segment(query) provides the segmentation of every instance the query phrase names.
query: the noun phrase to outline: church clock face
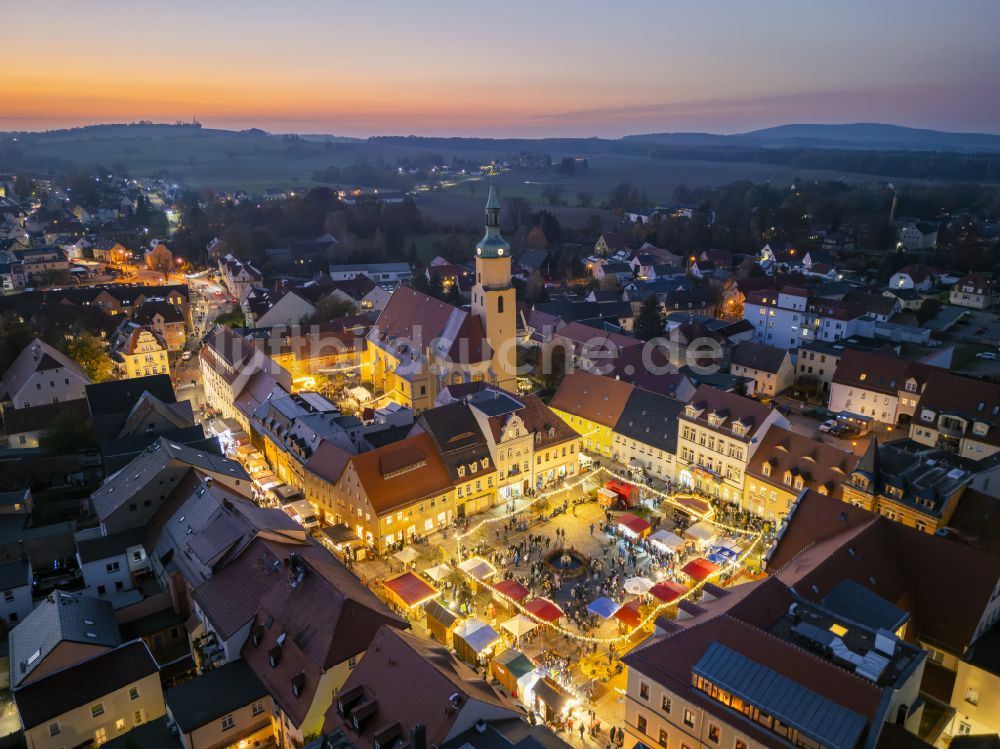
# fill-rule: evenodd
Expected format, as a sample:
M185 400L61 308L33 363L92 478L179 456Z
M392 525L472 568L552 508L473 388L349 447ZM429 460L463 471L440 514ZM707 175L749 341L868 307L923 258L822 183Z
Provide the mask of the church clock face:
M476 251L477 255L481 255L482 254L482 250L481 248L477 248Z
M503 248L499 248L498 251L498 255L502 256L504 253L504 252Z

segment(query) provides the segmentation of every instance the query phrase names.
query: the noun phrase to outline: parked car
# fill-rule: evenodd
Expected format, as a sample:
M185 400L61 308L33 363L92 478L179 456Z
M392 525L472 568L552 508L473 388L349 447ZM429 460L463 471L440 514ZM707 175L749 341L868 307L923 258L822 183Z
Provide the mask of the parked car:
M181 356L182 361L190 361L192 357L192 352L190 351L184 351Z
M841 437L845 437L849 435L852 431L851 427L847 425L843 424L838 424L828 431L832 436Z
M839 426L836 419L828 419L817 427L820 432L831 432Z
M986 351L975 354L977 359L994 361L998 359L997 353L989 351Z

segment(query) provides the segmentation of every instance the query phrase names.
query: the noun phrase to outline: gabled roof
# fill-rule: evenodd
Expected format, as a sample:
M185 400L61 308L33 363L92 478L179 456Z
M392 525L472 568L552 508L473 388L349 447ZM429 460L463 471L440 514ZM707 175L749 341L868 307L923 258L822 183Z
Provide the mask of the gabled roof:
M405 506L422 498L448 491L453 484L448 469L442 460L431 436L425 432L351 457L350 462L357 474L360 484L376 512L381 513Z
M916 383L916 392L920 393L931 374L945 371L932 365L903 359L897 356L863 351L855 349L848 349L843 354L834 373L833 382L865 390L895 395L906 387L906 383L912 378Z
M975 434L967 430L966 437L974 440L996 445L1000 445L1000 385L983 380L962 377L940 369L935 369L928 377L913 420L919 424L923 410L929 410L936 417L943 414L959 416L970 421L981 421L989 426L985 434Z
M683 411L685 403L641 388L634 387L614 427L615 432L629 438L672 454L676 453L677 435L677 417Z
M184 323L185 320L180 310L174 305L163 299L148 299L132 312L132 320L141 325L153 325L155 316L160 316L165 324Z
M801 477L806 488L817 490L822 486L830 496L841 497L843 483L854 469L858 460L852 453L781 427L772 426L762 439L747 466L747 474L775 485L783 483L786 472L794 478ZM769 475L764 474L764 465L768 465Z
M485 459L488 465L492 462L489 446L477 420L468 403L461 401L434 408L423 412L418 419L418 426L430 435L453 481L467 481L469 476L459 477L458 470L460 466L464 468L470 463L478 463Z
M634 388L633 386L615 379L585 372L577 371L566 375L549 404L551 408L609 427L615 427Z
M1000 579L1000 558L969 547L952 539L937 537L813 491L806 491L798 500L767 560L767 570L810 600L820 600L848 578L912 615L913 637L961 655L980 633L981 622Z
M323 556L289 556L283 565L287 575L285 582L271 586L261 599L254 627L242 651L243 656L276 701L297 726L301 724L312 705L322 673L369 649L381 625L404 629L407 625L392 613L361 581L330 555ZM318 699L329 700L330 694L322 694ZM412 695L412 681L407 691Z
M12 631L10 637L10 684L15 691L60 643L69 642L112 648L120 644L121 640L112 604L108 601L75 593L56 590L51 593L26 617Z
M397 721L401 726L403 743L407 741L415 724L424 723L427 746L437 746L447 739L466 705L473 701L478 704L471 710L472 714L488 711L498 717L519 717L520 711L496 691L474 670L453 656L446 647L408 633L384 627L378 631L367 653L339 691L339 700L355 694L362 696L358 704L373 704L376 708L371 718L362 724L361 732L347 729L360 749L370 749L375 746L375 737ZM347 727L351 717L339 715L336 700L325 716L324 731Z
M139 640L121 646L49 675L16 691L14 697L24 728L31 728L57 717L75 708L91 704L111 694L158 672L158 665L143 641Z
M778 373L781 367L790 356L787 350L765 344L748 341L743 341L735 346L732 351L730 361L731 365L741 366L774 374Z
M697 387L688 404L701 413L695 419L706 420L708 415L714 414L721 417L719 428L731 427L733 423L739 422L746 428L748 435L752 434L766 421L772 410L769 406L748 398L704 384ZM682 413L682 417L687 419L692 418Z
M187 734L209 723L267 696L268 691L244 660L237 660L215 668L168 690L164 695L171 717L183 733Z
M39 338L35 339L25 347L4 373L0 385L0 399L12 399L19 394L30 376L37 372L43 372L61 368L87 383L91 382L79 365L67 356Z

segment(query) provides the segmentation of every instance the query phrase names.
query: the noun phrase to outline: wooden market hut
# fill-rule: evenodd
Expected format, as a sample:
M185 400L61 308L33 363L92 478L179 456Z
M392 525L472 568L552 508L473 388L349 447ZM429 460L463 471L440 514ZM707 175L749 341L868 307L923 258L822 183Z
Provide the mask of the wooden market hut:
M432 600L423 607L426 617L426 625L433 638L450 648L453 643L453 632L456 626L462 621L462 617L436 600Z
M490 673L507 692L514 698L518 698L518 681L524 676L534 670L535 664L519 650L510 648L494 658L490 665Z

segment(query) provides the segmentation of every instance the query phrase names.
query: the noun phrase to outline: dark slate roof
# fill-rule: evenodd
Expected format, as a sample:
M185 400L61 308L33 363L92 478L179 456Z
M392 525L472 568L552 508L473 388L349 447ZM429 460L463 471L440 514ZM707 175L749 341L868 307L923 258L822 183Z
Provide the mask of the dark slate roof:
M845 579L836 585L821 601L822 605L843 616L850 621L856 622L876 630L883 629L893 632L899 630L910 618L908 613L898 608L880 596L850 579Z
M526 249L516 263L526 269L540 270L548 259L548 254L545 250L537 249Z
M76 544L81 563L86 563L104 559L125 553L126 549L133 546L142 545L146 534L146 529L141 526L109 535L105 535L77 540Z
M182 732L188 733L268 695L268 691L245 660L241 659L211 670L200 676L168 690L164 696L170 713Z
M745 341L738 344L731 352L731 365L741 366L760 371L772 373L777 373L788 355L787 350L765 344Z
M678 429L676 419L686 406L683 402L637 387L632 390L614 428L616 433L673 454L676 450Z
M115 647L121 642L112 604L108 601L75 593L56 590L49 594L10 634L10 680L12 688L16 688L46 657L56 646L65 641Z
M777 672L718 642L712 642L692 671L733 695L749 702L824 745L836 749L851 749L857 745L867 725L866 717L853 711Z
M99 700L103 697L158 672L158 667L144 642L135 641L101 654L75 665L56 672L15 691L14 696L23 725L27 728L37 726L70 710Z
M176 400L169 374L161 374L129 379L117 380L87 385L85 389L87 402L96 432L100 438L109 438L116 437L129 413L137 401L147 392L166 404L174 404Z

